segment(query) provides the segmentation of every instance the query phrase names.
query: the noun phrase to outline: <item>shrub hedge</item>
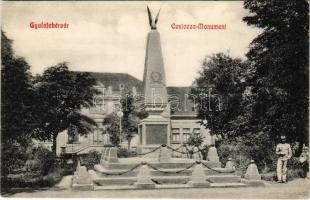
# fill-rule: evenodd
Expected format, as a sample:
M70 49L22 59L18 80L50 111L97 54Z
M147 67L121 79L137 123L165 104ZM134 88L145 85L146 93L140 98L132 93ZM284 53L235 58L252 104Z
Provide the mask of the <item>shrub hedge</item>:
M94 165L98 164L99 162L100 164L101 153L97 152L99 151L93 150L91 151L87 154L84 155L80 157L81 165L86 166L86 167L89 171L89 169L94 169Z
M125 149L127 148L118 148L117 154L118 156L118 158L125 158L132 157L136 157L137 155L136 151Z
M3 183L2 181L2 188L33 188L44 187L48 187L52 186L57 183L62 179L64 170L62 169L56 169L56 170L44 176L41 175L37 176L29 175L25 173L15 174L9 174L7 178Z

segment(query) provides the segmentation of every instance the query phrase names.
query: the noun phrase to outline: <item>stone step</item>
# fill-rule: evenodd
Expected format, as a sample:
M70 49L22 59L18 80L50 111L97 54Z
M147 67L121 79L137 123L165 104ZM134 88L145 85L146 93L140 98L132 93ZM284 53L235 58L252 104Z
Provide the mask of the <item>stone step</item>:
M172 173L185 169L183 168L177 168L173 169L159 169L166 172L172 172L170 173L166 173L151 169L151 174L155 176L163 176L161 175L170 176L180 176L178 175L185 176L190 176L192 173L192 169L188 169L181 172L176 173ZM226 173L232 171L224 168L214 168L216 171L205 168L204 171L207 176L210 175L224 176L229 175L235 175L235 173Z
M230 175L209 175L211 176L207 176L208 180L212 183L232 183L241 182L241 178L240 176Z
M99 178L93 179L93 182L97 185L133 185L136 181L137 183L137 177L106 177L104 178Z
M93 182L97 185L133 185L137 180L137 178L135 177L106 177L104 178L97 178L93 179ZM186 184L189 180L190 177L188 176L174 176L176 177L168 176L158 176L156 177L151 177L152 180L157 184Z
M127 177L136 176L139 170L137 169L134 170L123 174L121 175L106 175L105 173L115 174L122 173L128 171L127 169L110 169L108 170L103 167L104 166L99 165L95 165L95 167L94 167L97 173L102 177L120 176ZM160 170L169 172L173 172L171 173L166 173L154 170L155 169L150 169L151 173L151 175L156 176L163 176L161 175L168 176L180 176L178 175L185 176L190 176L192 172L192 169L188 169L178 173L172 173L178 171L185 169L183 168L166 169L160 168ZM234 175L234 173L226 173L231 171L230 169L222 168L212 168L215 170L211 170L206 168L205 170L205 174L208 175L216 175L221 176L230 175Z
M101 190L131 190L138 189L133 185L106 185L102 186L104 185L100 185L98 186L94 186L94 190L96 191Z
M90 170L88 171L90 175L90 176L95 184L98 185L131 185L138 180L136 176L132 177L113 176L109 177L102 177L98 176L98 175L94 170Z
M159 162L149 163L153 166L157 168L166 169L183 169L191 165L194 161L190 162L186 161L188 162L178 162L160 163ZM103 162L102 165L102 167L108 170L117 170L115 169L124 170L128 170L136 166L139 162L135 163L120 163L122 162L115 163ZM209 162L211 161L202 161L210 167L213 168L220 168L220 167L219 163Z
M156 184L185 184L189 181L190 177L191 176L155 176L151 178Z
M234 187L232 188L241 187L247 187L247 185L243 183L238 183L239 182L235 183L212 183L210 184L211 188L230 188Z
M231 172L233 171L231 169L223 168L219 168L215 167L217 168L211 168L214 170L209 169L205 169L206 176L207 175L235 175L235 172ZM217 171L214 171L215 170Z
M93 182L97 185L132 185L137 181L137 177L104 177L104 178L92 175ZM150 178L157 184L185 184L190 180L190 176L154 176ZM241 179L240 177L236 176L207 176L207 180L208 180L212 183L240 183Z
M127 185L123 186L115 185L106 185L104 186L94 186L94 190L132 190L139 189L132 185ZM209 189L216 188L234 188L243 187L247 187L247 185L243 183L211 183ZM179 189L186 188L188 189L193 188L186 184L160 184L162 185L157 185L156 184L155 189Z

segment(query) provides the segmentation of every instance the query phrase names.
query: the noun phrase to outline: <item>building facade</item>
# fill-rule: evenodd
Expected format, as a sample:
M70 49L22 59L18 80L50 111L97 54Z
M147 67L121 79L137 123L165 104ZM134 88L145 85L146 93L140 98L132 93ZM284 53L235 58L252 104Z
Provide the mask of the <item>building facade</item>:
M143 93L143 85L142 81L128 74L120 73L99 73L89 72L96 79L97 85L95 86L102 94L95 97L96 106L88 109L84 108L81 112L95 120L98 126L90 134L83 136L77 133L73 134L68 134L69 129L59 134L57 138L57 153L59 156L62 152L68 154L83 154L88 152L91 150L96 150L100 151L104 145L110 144L109 138L109 134L106 130L103 124L105 117L113 112L118 112L121 106L120 101L122 92L125 87L131 89L132 95L138 95ZM209 130L204 127L197 118L197 109L190 98L190 87L167 87L168 99L171 108L170 125L171 132L170 137L171 146L177 147L187 142L187 141L191 134L201 134L204 138L203 145L210 145L214 143L214 138L209 134ZM139 142L139 136L138 134L132 139L131 144L132 148L135 148ZM49 142L43 144L49 148L53 145ZM123 141L122 145L127 147L127 141Z

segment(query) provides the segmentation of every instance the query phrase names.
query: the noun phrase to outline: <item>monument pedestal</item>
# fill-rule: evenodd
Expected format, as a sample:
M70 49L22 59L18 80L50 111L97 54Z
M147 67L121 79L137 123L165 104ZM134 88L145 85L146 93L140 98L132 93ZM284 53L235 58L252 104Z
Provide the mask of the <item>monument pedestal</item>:
M139 132L140 145L141 150L142 148L142 153L145 153L151 151L156 148L163 144L170 145L170 120L160 115L150 115L150 116L142 120L140 124L139 125L138 134ZM145 155L147 157L158 157L159 153L159 150L152 153Z
M253 186L265 186L264 182L261 179L261 175L259 173L257 166L254 161L255 160L251 160L250 164L249 164L245 175L244 176L244 180L242 182L248 185Z

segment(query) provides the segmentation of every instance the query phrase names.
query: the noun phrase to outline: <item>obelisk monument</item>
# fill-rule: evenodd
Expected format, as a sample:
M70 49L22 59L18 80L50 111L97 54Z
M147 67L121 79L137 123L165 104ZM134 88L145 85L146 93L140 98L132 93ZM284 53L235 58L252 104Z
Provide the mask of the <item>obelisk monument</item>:
M147 36L147 40L145 62L144 70L143 83L145 110L148 112L149 116L141 121L139 125L139 129L140 143L143 149L150 149L158 146L162 144L170 144L170 110L168 102L166 84L166 80L163 59L159 33L156 26L158 21L159 11L158 13L154 21L153 21L151 13L148 7L149 22L151 29Z

